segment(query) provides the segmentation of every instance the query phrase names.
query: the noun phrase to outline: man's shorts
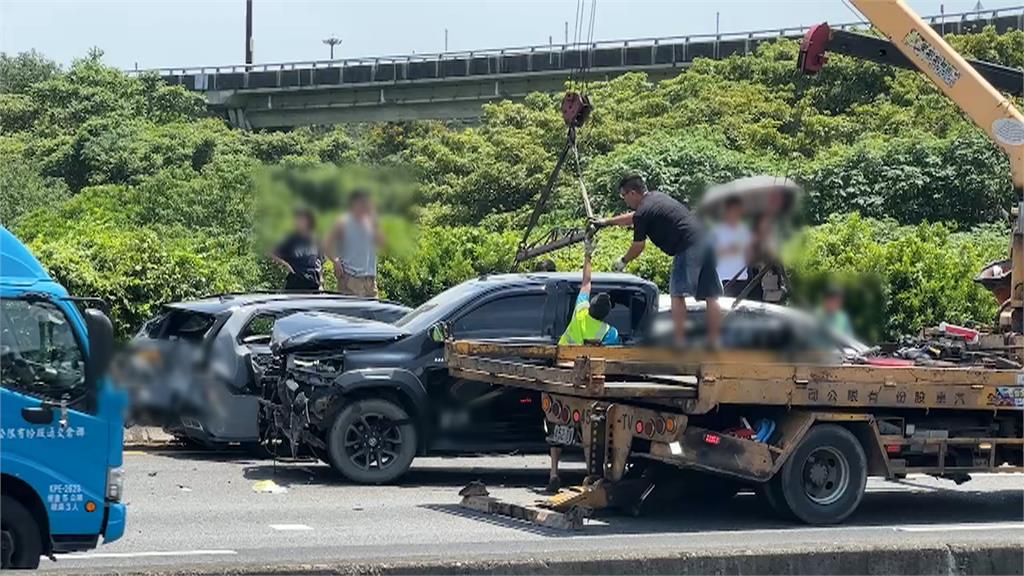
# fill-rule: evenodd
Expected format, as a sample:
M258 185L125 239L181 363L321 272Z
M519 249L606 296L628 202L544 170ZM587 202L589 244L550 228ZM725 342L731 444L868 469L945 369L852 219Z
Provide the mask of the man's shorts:
M723 294L723 287L716 270L717 264L713 246L709 241L692 245L674 256L673 260L670 283L670 295L675 296L693 296L699 300L718 297Z
M375 276L355 276L348 274L343 270L336 273L338 292L344 295L348 295L366 298L377 298L378 294L378 290Z

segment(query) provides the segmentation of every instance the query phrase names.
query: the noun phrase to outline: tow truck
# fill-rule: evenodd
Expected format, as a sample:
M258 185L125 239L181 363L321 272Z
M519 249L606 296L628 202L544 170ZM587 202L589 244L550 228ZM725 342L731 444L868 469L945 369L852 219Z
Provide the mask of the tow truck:
M869 475L892 479L919 472L963 483L975 472L1024 472L1024 372L1019 368L1024 354L1024 219L1024 117L987 79L1000 71L980 73L900 0L851 0L900 53L954 101L1009 157L1015 196L1009 260L987 269L978 279L1001 299L996 331L976 336L975 347L1004 354L1010 364L971 364L948 367L910 365L900 362L831 360L806 353L795 355L776 350L673 351L659 348L602 346L539 346L452 339L446 343L446 362L453 376L538 391L552 440L583 448L587 470L585 482L534 506L503 502L490 496L483 485L468 486L462 493L464 506L553 526L577 528L592 510L613 507L636 511L665 483L652 470L667 467L714 480L719 486L752 486L780 516L815 525L840 523L857 510ZM857 38L839 38L824 23L809 30L801 46L799 68L813 75L825 63L829 46L858 46Z

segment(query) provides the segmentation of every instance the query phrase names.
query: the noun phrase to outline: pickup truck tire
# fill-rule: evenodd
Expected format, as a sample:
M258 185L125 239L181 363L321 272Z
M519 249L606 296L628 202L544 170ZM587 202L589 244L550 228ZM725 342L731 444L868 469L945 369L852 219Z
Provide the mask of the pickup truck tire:
M841 522L854 512L861 502L865 490L867 474L867 459L862 447L854 435L843 427L831 424L820 424L811 428L796 449L766 488L769 502L780 500L772 504L778 511L784 504L796 519L814 525L834 524Z
M392 401L381 398L369 398L354 401L339 412L327 436L329 462L336 471L354 482L366 484L381 484L393 481L408 470L417 451L417 432L415 424L402 407Z
M43 549L40 528L33 515L26 507L13 497L4 494L0 500L0 523L4 537L4 545L12 548L4 551L2 569L37 569Z

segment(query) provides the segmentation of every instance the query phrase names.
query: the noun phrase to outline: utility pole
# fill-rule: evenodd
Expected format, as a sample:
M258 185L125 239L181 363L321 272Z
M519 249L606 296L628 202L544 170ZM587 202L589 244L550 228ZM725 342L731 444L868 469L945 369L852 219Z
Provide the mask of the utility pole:
M250 66L253 62L253 49L252 26L252 0L246 0L245 34L245 64Z
M448 43L448 30L446 27L444 30L444 52L447 53L449 44Z
M569 28L568 23L566 20L564 23L564 45L568 45L569 32Z
M330 46L330 60L334 61L334 48L342 43L342 40L333 35L321 41L326 45Z

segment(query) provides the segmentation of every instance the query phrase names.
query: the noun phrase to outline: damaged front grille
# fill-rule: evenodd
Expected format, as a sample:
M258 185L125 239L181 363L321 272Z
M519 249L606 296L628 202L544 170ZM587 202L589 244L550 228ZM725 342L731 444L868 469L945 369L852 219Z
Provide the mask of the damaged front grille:
M318 425L331 396L331 384L343 371L343 357L335 353L310 355L272 355L270 360L260 359L264 366L260 378L262 394L262 415L265 425L265 441L271 444L287 443L292 457L297 457L303 444L319 449L325 448Z

